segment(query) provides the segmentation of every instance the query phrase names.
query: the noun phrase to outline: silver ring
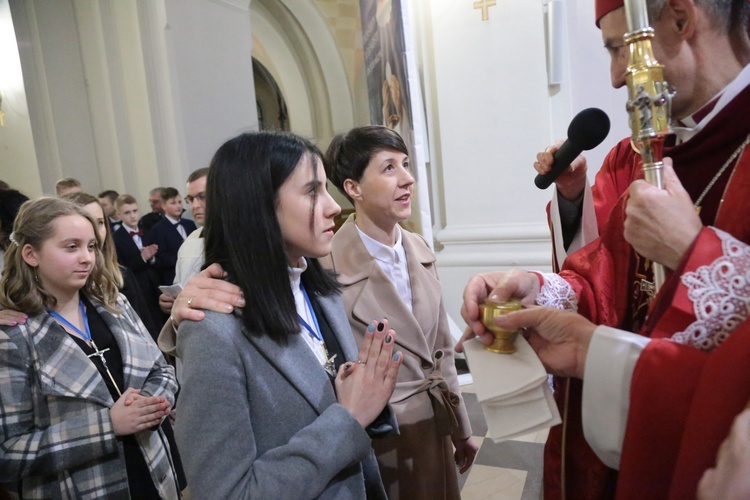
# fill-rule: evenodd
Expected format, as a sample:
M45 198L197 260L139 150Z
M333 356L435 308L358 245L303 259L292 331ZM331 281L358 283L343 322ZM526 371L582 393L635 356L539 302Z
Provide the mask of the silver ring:
M188 301L187 304L188 308L192 308L192 302L195 297L196 296L191 296Z
M359 359L357 359L356 362L356 364L366 364L366 362Z

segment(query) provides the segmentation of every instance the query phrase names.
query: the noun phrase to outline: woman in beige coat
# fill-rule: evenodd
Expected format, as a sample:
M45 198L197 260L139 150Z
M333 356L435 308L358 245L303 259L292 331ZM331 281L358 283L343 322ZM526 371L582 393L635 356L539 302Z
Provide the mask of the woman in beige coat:
M398 224L410 216L414 180L409 169L407 148L398 133L384 127L368 126L356 128L335 138L328 150L329 179L353 203L356 211L334 236L329 265L334 269L343 288L343 296L349 321L357 341L361 343L363 330L374 318L387 317L390 325L400 333L396 341L404 355L395 390L390 401L398 420L400 435L372 442L389 498L460 498L455 464L465 473L473 461L477 448L471 439L471 429L458 385L451 337L435 263L436 258L422 237L402 229Z

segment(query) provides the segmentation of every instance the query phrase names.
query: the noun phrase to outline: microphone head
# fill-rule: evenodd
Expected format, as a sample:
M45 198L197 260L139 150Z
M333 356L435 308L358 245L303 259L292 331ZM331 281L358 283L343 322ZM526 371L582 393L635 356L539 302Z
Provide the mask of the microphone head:
M610 121L606 113L600 109L596 108L587 108L578 113L571 122L568 129L568 139L582 150L589 150L599 145L608 135L610 128Z

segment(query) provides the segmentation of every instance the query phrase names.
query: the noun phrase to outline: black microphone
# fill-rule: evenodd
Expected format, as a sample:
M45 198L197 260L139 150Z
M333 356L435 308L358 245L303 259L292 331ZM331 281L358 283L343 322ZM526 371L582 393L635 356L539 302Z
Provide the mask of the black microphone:
M543 175L539 173L535 179L535 185L540 189L546 189L567 169L575 158L584 150L589 150L599 145L608 135L610 128L610 120L605 112L597 108L587 108L577 114L570 123L567 133L568 138L553 155L554 161L550 171Z

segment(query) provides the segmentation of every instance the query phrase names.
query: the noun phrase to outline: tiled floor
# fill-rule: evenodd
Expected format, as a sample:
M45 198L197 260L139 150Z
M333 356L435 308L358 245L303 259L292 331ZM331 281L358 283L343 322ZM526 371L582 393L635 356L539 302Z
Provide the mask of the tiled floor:
M487 436L487 426L472 386L467 385L461 387L473 429L473 438L479 446L479 451L473 466L465 475L459 476L462 498L466 500L492 499L503 500L537 500L542 498L541 484L542 480L542 461L543 447L547 437L547 430L500 443L495 443Z

